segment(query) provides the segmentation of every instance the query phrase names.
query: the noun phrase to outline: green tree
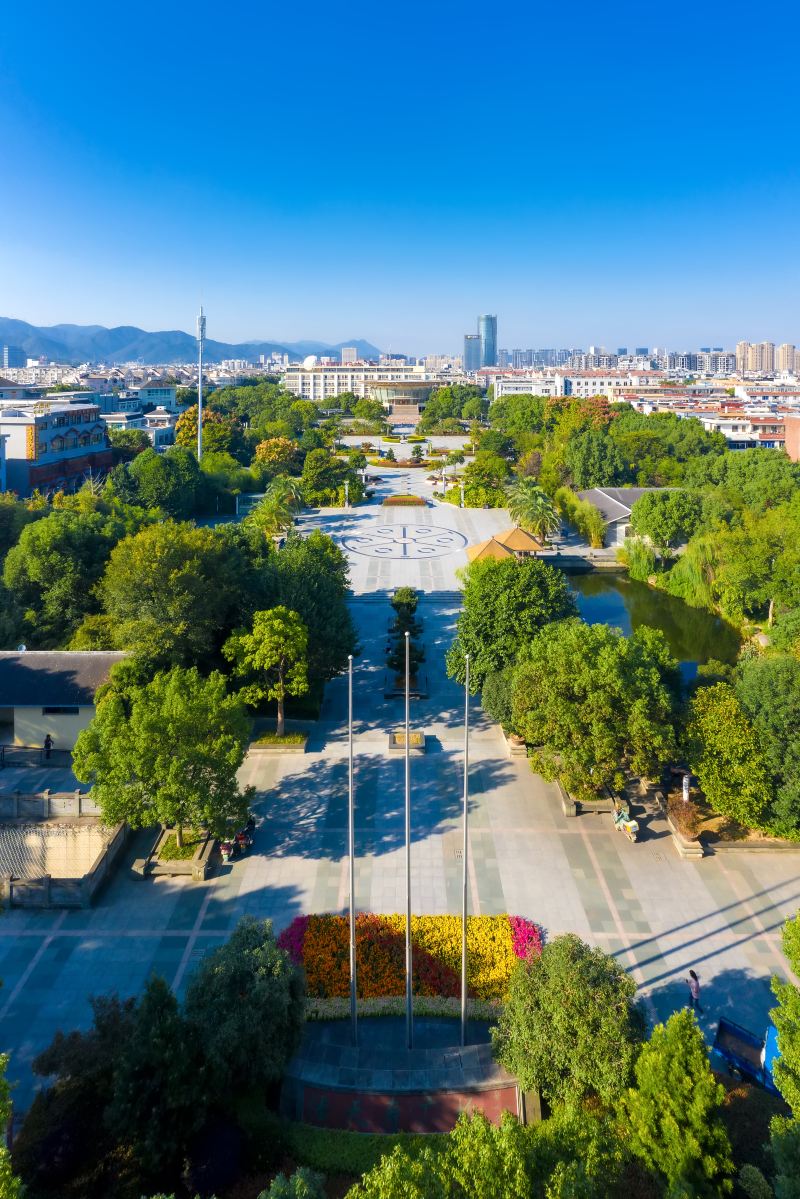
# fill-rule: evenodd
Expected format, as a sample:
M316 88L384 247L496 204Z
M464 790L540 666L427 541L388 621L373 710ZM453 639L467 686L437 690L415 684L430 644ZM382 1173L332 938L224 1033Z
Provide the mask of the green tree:
M90 998L93 1017L89 1030L65 1034L58 1032L50 1046L33 1060L33 1072L44 1080L14 1141L12 1154L15 1168L34 1193L69 1194L67 1187L88 1174L94 1177L94 1187L107 1180L109 1194L117 1182L121 1164L117 1155L115 1142L98 1113L106 1110L112 1099L114 1072L119 1056L133 1034L135 1000L110 996Z
M776 1084L792 1111L795 1120L800 1122L800 989L791 982L774 977L772 981L772 990L779 1004L770 1014L778 1034L780 1056L775 1063L773 1071ZM791 920L787 921L783 928L783 951L795 976L800 976L800 912Z
M216 652L239 617L242 577L247 572L241 553L214 530L166 521L120 541L111 554L99 590L105 614L115 621L117 644L161 665L200 663Z
M124 692L115 686L113 672L110 685L98 694L96 714L90 725L79 734L73 754L73 768L77 778L92 785L91 793L108 825L126 821L136 829L159 823L176 828L179 845L184 827L207 828L222 835L232 822L243 823L248 808L249 792L241 793L237 779L249 736L249 725L241 698L227 694L225 677L217 671L204 680L195 668L187 670L176 667L166 673L158 673L144 686L129 686Z
M440 1154L426 1147L412 1157L397 1145L391 1153L382 1157L380 1163L363 1176L361 1180L347 1192L346 1199L451 1199L453 1192L449 1182L445 1176Z
M347 601L349 574L347 558L331 538L316 530L307 536L290 535L283 549L276 555L273 563L275 594L275 601L298 613L308 631L308 669L311 679L327 681L346 669L348 655L357 651L355 630Z
M517 479L510 487L508 493L508 506L511 517L519 525L543 542L560 527L560 519L555 505L548 495L531 478L523 477Z
M308 689L308 631L298 614L282 605L272 609L254 613L252 632L243 631L232 635L224 648L225 655L234 665L234 670L237 675L256 676L256 680L243 687L242 695L249 704L257 705L262 699L275 700L277 705L276 733L281 737L285 731L285 701L287 697L303 695Z
M16 544L25 526L33 521L42 517L47 509L37 510L30 508L25 502L18 500L11 492L0 492L0 563L10 548Z
M675 751L673 727L677 667L660 632L642 626L626 639L619 630L574 619L546 626L521 651L513 680L512 697L514 728L532 746L531 765L547 779L560 778L568 790L580 798L592 799L603 786L621 790L627 771L646 777L656 777Z
M258 1199L326 1199L326 1192L324 1182L324 1176L305 1167L299 1167L290 1177L281 1172L274 1178L268 1190L261 1193Z
M744 659L737 669L734 684L737 699L752 724L764 762L770 773L774 795L769 812L770 825L787 836L800 830L800 660L785 654L773 654Z
M299 503L299 496L286 476L276 476L270 484L261 500L247 515L244 522L247 526L259 529L268 540L283 533L293 526L295 516Z
M18 543L7 553L3 575L4 584L13 601L24 612L25 636L37 646L44 648L62 648L86 615L98 611L99 603L95 591L113 548L131 527L131 522L106 513L58 510L23 528Z
M484 709L490 717L501 725L504 730L509 731L513 729L512 684L514 666L509 664L501 669L489 672L484 679L481 695L481 702Z
M355 404L353 410L353 414L356 419L368 422L382 422L385 417L382 401L365 398L360 398Z
M724 682L713 686L700 688L690 701L688 721L685 733L685 747L688 760L711 807L716 811L748 827L763 828L773 796L770 776L753 728L732 687Z
M12 1163L11 1155L3 1139L0 1149L0 1199L23 1199L24 1191L21 1181L15 1175ZM11 1090L6 1075L9 1059L8 1054L0 1054L0 1127L6 1129L10 1123L12 1109Z
M108 432L115 463L130 461L140 453L151 447L151 442L145 429L130 428L112 429Z
M623 482L625 477L624 465L615 444L603 429L586 429L570 437L566 445L565 454L565 462L575 488L582 489L619 484Z
M188 984L185 1009L187 1018L204 1053L210 1088L220 1101L229 1103L232 1097L245 1093L259 1094L281 1078L287 1062L299 1044L305 1012L303 978L285 951L276 945L271 922L244 917L227 942L205 957Z
M631 1151L665 1179L669 1196L690 1198L718 1196L732 1192L733 1164L728 1136L720 1119L720 1111L725 1095L724 1087L715 1080L709 1065L706 1045L692 1012L685 1009L673 1014L665 1024L656 1025L649 1041L643 1046L635 1065L636 1086L622 1096L619 1111L624 1123L624 1134Z
M132 491L120 496L129 502L140 504L145 508L158 509L168 516L178 519L187 518L197 510L202 494L204 481L195 456L187 450L176 446L163 455L151 448L141 453L124 469Z
M286 473L297 467L299 459L299 446L297 442L289 438L283 437L276 437L266 439L258 443L255 450L255 461L266 468L272 474L279 474Z
M135 1011L131 1037L121 1046L115 1067L112 1100L105 1114L108 1126L119 1142L131 1147L144 1173L154 1181L178 1181L186 1157L189 1141L202 1125L206 1110L206 1093L202 1069L201 1044L180 1012L176 998L162 978L152 977L147 983Z
M634 503L631 514L631 527L641 536L646 536L660 550L665 551L687 541L699 527L702 513L702 501L699 495L681 490L648 491Z
M472 1199L527 1199L532 1192L527 1169L527 1140L525 1131L516 1119L508 1113L504 1113L499 1126L490 1123L482 1113L478 1112L471 1117L462 1112L450 1136L447 1148L446 1167L454 1194Z
M775 1199L800 1199L800 1119L791 1120L780 1117L773 1117L770 1129L771 1134L770 1145L774 1168L774 1189Z
M610 1105L627 1085L644 1030L642 1017L634 1002L636 983L612 957L583 943L574 933L557 937L545 945L541 954L518 962L511 976L508 999L492 1035L495 1057L516 1076L523 1090L538 1089L549 1104L577 1106L593 1096Z
M515 661L520 649L546 624L576 615L575 602L563 573L538 560L509 558L498 561L474 562L463 573L463 606L459 616L455 641L448 651L446 660L448 676L464 682L464 654L470 654L470 681L473 692L480 690L487 675Z

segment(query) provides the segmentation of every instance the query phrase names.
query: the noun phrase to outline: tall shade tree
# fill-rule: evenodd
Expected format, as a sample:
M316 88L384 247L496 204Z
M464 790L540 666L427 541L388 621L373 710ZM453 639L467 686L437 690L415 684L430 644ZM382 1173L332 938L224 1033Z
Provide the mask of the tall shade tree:
M219 1099L242 1092L263 1090L282 1076L285 1066L299 1044L304 1018L304 989L302 977L287 953L276 945L271 922L244 917L227 942L205 957L188 984L185 1015L195 1029L197 1042L203 1043L208 1072L208 1085Z
M524 477L516 480L508 490L508 506L511 517L520 526L543 541L560 527L560 518L554 503L546 493L532 478Z
M24 1193L20 1179L15 1176L10 1153L4 1141L0 1146L0 1199L23 1199ZM8 1128L12 1112L11 1089L6 1078L6 1074L9 1058L7 1054L0 1054L0 1122L3 1129Z
M662 633L642 627L626 639L619 630L574 619L547 626L522 649L512 684L513 728L532 746L531 765L547 779L560 778L570 793L590 800L603 786L622 789L627 769L645 777L656 777L675 750L673 727L677 665L670 655Z
M700 688L691 700L685 735L685 747L688 760L711 807L716 811L746 826L762 828L768 823L770 806L773 796L772 781L752 724L737 697L735 690L728 683L718 683L712 686Z
M448 674L463 684L465 655L470 654L470 680L472 691L479 692L488 674L497 671L514 662L521 648L545 625L577 614L575 602L563 573L537 559L509 559L473 563L463 573L463 607L459 617L455 641L448 651L446 661Z
M573 933L556 937L543 948L542 953L519 961L512 974L508 999L493 1035L494 1056L515 1075L524 1090L537 1088L549 1103L576 1107L592 1096L611 1104L627 1085L644 1031L644 1022L634 1002L636 983L611 956L587 945Z
M235 674L256 677L240 693L248 703L255 705L264 699L275 700L277 707L276 733L281 737L285 731L285 702L287 697L303 695L308 689L307 659L308 655L308 631L298 614L282 605L271 609L254 613L252 632L236 632L224 646L224 655L233 663Z
M643 1046L635 1066L636 1085L622 1096L619 1111L625 1122L625 1135L631 1151L665 1179L669 1196L704 1197L708 1199L732 1192L733 1164L728 1136L719 1116L726 1090L715 1079L709 1065L707 1048L693 1013L685 1009L672 1014L666 1024L656 1025L649 1041Z
M284 547L273 559L277 602L298 613L308 631L309 642L308 661L310 679L327 681L346 669L348 654L357 652L356 635L346 598L349 578L348 564L344 554L331 538L316 530L306 537L290 534Z
M92 785L91 793L108 825L126 821L136 829L159 823L175 827L178 844L182 844L182 829L203 827L221 835L233 823L245 820L251 790L241 792L237 778L249 736L249 722L241 698L227 694L225 676L215 671L205 680L195 668L187 670L178 667L157 675L145 686L129 686L123 691L115 687L113 673L111 683L99 693L95 719L78 737L73 754L73 768L77 778Z
M3 575L5 585L13 600L24 612L26 636L34 645L45 648L62 648L86 615L97 611L98 606L95 590L111 553L120 538L124 538L131 525L118 517L96 512L81 513L65 509L56 511L23 528L18 544L10 549L6 557Z
M162 977L151 977L135 1010L131 1035L119 1048L114 1073L112 1100L105 1112L106 1123L119 1142L130 1146L144 1174L152 1183L179 1183L189 1141L202 1125L207 1104L201 1043L179 1009L177 1000Z
M106 614L115 620L117 644L159 665L189 665L202 662L215 652L239 619L240 580L246 572L245 561L230 540L212 530L166 521L120 542L113 551L99 589Z
M779 1005L770 1014L777 1030L781 1054L774 1066L774 1077L779 1090L790 1107L796 1121L800 1121L800 989L789 981L782 981L776 977L772 982L772 988ZM793 920L787 921L783 929L783 950L793 972L800 978L800 912Z

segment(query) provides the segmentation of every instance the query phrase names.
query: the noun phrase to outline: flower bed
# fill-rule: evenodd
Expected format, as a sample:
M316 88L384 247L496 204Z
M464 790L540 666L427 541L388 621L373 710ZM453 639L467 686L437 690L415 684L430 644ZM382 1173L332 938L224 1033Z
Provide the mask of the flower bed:
M538 926L522 917L498 916L469 916L467 930L468 970L468 993L477 1000L491 1001L504 999L514 964L519 959L542 950L542 933ZM297 917L282 933L277 942L305 969L308 995L312 998L343 998L349 994L349 924L345 916L323 914ZM405 990L405 918L401 915L379 915L364 913L356 917L356 943L359 998L371 999L403 995ZM454 997L460 994L461 942L461 917L447 916L412 916L413 993L422 996Z
M394 495L383 498L382 506L404 507L419 506L426 507L426 502L422 497L411 495Z

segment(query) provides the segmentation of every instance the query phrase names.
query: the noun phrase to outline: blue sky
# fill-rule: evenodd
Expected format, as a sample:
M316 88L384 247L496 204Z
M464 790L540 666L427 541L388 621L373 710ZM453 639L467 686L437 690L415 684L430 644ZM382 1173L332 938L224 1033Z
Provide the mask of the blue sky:
M748 339L800 342L797 296L800 255L796 5L766 0L756 8L739 0L536 4L408 0L404 3L181 4L144 0L134 5L44 3L5 9L0 47L0 314L44 324L62 321L191 329L201 297L208 313L209 335L227 340L367 337L384 348L417 352L456 351L479 311L498 312L501 346L667 344L673 348Z

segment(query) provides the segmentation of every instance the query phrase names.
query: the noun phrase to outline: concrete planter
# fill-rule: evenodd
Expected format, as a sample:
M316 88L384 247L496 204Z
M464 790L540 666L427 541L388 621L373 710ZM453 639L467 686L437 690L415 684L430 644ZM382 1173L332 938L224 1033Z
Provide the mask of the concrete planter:
M507 733L503 731L504 740L509 757L518 757L527 758L527 746L524 740L515 734Z
M388 740L388 753L392 755L405 756L405 735L404 730L390 732ZM424 733L411 730L410 737L409 756L423 756L426 751L426 738Z
M216 838L206 833L191 859L162 861L159 857L160 849L174 830L165 828L161 832L150 855L146 860L134 863L134 870L144 878L148 875L159 876L191 876L194 881L204 881L211 872L211 857L216 844Z
M556 785L563 813L565 816L570 818L578 816L580 811L580 803L569 794L559 781Z
M254 741L248 746L247 755L252 757L271 756L278 756L286 754L305 754L308 739L308 735L304 735L303 741L296 744L258 744Z
M669 815L666 800L662 792L656 792L655 799L666 820L674 846L680 857L687 859L698 859L704 856L704 845L698 838L688 838L681 833Z

